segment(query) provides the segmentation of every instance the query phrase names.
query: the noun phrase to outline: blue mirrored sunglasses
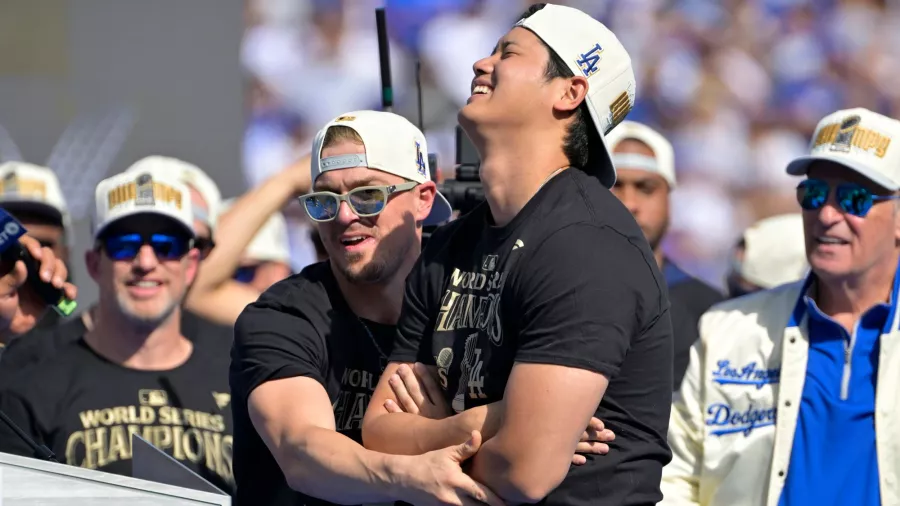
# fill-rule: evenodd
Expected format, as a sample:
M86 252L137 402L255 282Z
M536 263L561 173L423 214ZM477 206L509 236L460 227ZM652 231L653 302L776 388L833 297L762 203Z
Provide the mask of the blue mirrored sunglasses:
M109 257L114 260L130 260L135 258L144 244L150 245L158 258L166 260L178 259L187 253L193 245L191 238L170 234L154 234L147 236L136 233L110 235L103 239L103 246Z
M258 264L251 265L241 266L237 268L234 274L233 279L238 282L247 284L252 282L256 276L256 272L259 266Z
M415 182L408 182L396 185L358 187L344 194L338 194L326 191L316 192L299 197L310 218L317 222L327 222L336 218L342 201L347 202L353 212L360 217L369 217L377 215L384 210L391 195L401 192L410 190L419 184Z
M843 183L835 186L835 199L840 210L846 213L859 217L865 217L871 208L874 202L900 198L896 195L876 195L866 188L860 185L852 183ZM815 179L808 179L801 182L797 187L797 201L804 210L817 210L823 207L828 200L831 188L826 181Z

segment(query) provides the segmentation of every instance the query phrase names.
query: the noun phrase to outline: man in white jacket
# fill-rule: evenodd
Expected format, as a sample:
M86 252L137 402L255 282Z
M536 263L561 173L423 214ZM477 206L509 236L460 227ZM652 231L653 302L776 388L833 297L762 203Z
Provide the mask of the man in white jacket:
M896 309L900 284L895 278L900 251L900 122L864 109L838 111L821 120L811 141L811 154L789 163L788 173L804 177L796 191L802 209L806 248L811 274L804 280L715 305L700 319L700 339L691 351L691 362L673 406L668 439L675 456L663 472L663 505L795 506L799 504L872 506L900 504L900 339Z

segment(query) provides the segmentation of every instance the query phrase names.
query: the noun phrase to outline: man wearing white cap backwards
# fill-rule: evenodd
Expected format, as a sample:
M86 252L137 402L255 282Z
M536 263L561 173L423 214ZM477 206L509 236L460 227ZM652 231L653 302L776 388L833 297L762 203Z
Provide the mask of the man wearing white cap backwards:
M688 365L691 347L698 337L697 327L700 316L714 304L723 301L722 294L712 287L685 272L664 255L662 243L669 226L670 193L676 188L675 159L673 147L667 139L647 125L631 121L624 121L606 136L606 142L612 153L613 164L616 168L617 179L612 191L630 211L641 228L653 251L657 263L666 279L671 307L671 317L674 335L673 389L678 388Z
M701 320L700 339L692 351L691 362L673 408L669 438L675 457L663 474L664 505L792 506L809 504L900 505L900 412L897 407L900 378L900 334L897 313L900 279L896 276L900 249L900 122L861 108L837 111L821 120L811 141L811 153L788 164L787 173L807 176L797 187L810 273L804 280L729 301L712 308Z
M412 367L439 380L442 396L432 401L450 408L444 413L481 413L477 408L488 405L484 444L472 460L470 475L509 502L576 505L617 504L653 504L660 500L659 478L670 453L665 441L672 391L672 332L665 283L646 238L630 213L609 190L617 178L602 136L623 120L633 105L635 84L629 56L612 31L579 10L557 5L535 4L501 40L491 55L475 63L471 98L458 117L479 153L487 203L435 232L408 280L398 337L389 365L376 389L363 426L364 445L380 451L414 453L446 442L452 436L443 420L386 411L385 401L396 402L391 384ZM604 421L616 435L616 447L603 457L588 456L585 466L571 467L572 453L592 415Z
M422 225L448 220L452 210L428 177L426 144L422 133L399 115L371 111L349 112L328 123L315 138L312 161L313 192L300 198L311 219L315 220L330 260L311 265L298 274L273 285L243 311L236 322L231 378L234 418L236 423L235 470L238 491L236 505L355 504L404 500L414 504L436 504L440 498L448 504L478 504L477 499L500 505L490 492L463 474L459 464L477 450L477 444L459 444L418 457L400 457L368 451L361 446L360 426L366 406L392 346L403 293L402 282L419 255Z

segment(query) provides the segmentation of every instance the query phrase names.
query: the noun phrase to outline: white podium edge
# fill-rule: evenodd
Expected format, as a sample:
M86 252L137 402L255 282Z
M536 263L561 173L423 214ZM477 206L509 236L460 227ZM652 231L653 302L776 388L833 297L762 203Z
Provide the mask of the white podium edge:
M159 495L186 499L217 506L231 506L231 496L222 495L199 491L187 488L174 486L131 477L83 468L0 452L0 465L16 467L53 475L61 476L118 487L153 493Z

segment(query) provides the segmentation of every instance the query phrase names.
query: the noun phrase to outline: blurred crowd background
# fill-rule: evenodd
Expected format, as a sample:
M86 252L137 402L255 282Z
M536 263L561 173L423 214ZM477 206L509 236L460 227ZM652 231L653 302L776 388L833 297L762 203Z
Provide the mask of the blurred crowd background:
M850 106L866 107L898 118L900 112L900 4L884 0L571 0L556 2L576 6L606 23L620 38L632 56L637 78L637 104L628 119L644 122L662 131L675 145L678 187L673 194L672 223L665 247L668 255L687 271L721 288L733 245L745 228L760 218L798 210L793 194L796 181L783 173L788 160L804 153L816 122L831 111ZM247 0L240 60L247 79L247 121L243 146L243 171L250 187L307 153L316 129L337 114L350 110L381 107L381 88L374 8L386 5L395 98L395 111L418 123L416 70L419 63L423 109L421 114L431 153L437 152L441 178L454 177L456 112L469 96L473 62L486 55L531 0ZM294 268L313 261L306 225L289 212Z

